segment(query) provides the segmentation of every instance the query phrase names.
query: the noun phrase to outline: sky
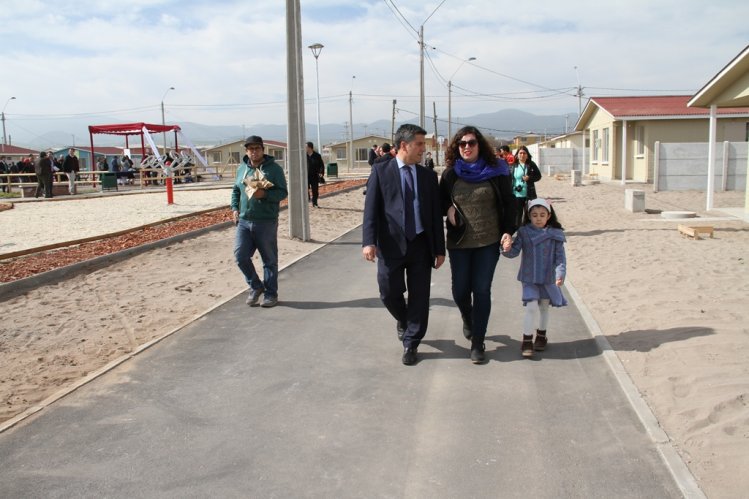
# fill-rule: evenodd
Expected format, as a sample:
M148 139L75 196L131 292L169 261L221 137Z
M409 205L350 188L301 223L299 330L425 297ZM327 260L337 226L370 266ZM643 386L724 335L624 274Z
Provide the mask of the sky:
M398 119L419 123L420 99L419 30L423 25L425 106L428 123L435 111L439 120L448 119L448 81L452 82L451 116L455 119L506 109L518 109L541 115L576 114L590 96L694 94L749 43L749 2L730 0L634 0L611 2L528 0L522 3L498 0L301 0L301 35L306 123L316 123L316 65L309 44L324 44L318 63L321 124L349 122L349 92L354 125L391 119L395 98ZM286 123L286 1L277 0L2 0L0 19L0 104L5 110L7 131L16 145L23 145L51 130L63 130L71 117L98 125L113 122L161 122L162 100L167 123L191 122L212 125L244 126L250 134L253 125Z

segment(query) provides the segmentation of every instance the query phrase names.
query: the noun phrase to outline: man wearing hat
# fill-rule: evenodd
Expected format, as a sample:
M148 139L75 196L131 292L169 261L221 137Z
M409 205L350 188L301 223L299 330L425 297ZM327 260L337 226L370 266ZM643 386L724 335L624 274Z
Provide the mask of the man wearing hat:
M278 303L278 245L277 240L279 203L288 196L286 179L282 168L277 164L272 156L264 154L264 145L261 137L252 135L245 142L246 154L239 166L232 192L231 205L233 219L237 228L234 251L235 259L250 289L246 303L251 306L272 307ZM258 276L252 261L256 249L260 254L263 264L263 280ZM260 304L261 294L264 298Z

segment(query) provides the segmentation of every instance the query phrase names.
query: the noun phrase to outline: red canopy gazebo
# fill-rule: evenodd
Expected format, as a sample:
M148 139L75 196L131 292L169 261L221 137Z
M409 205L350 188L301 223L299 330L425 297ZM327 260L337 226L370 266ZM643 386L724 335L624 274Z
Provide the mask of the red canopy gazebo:
M106 125L92 125L88 127L90 135L92 170L95 163L93 134L100 134L120 135L125 136L125 147L129 149L129 135L140 135L141 143L141 149L145 152L143 129L145 127L149 133L164 133L170 131L174 131L175 148L178 152L179 150L177 139L177 132L181 130L178 125L166 125L150 124L141 122L139 123L129 123Z
M170 131L174 131L175 149L179 151L177 139L177 132L181 130L178 125L160 125L140 122L138 123L129 123L106 125L93 125L89 126L91 149L91 171L95 171L95 156L93 134L100 134L121 135L125 137L125 147L129 149L129 135L140 135L141 143L141 149L145 156L144 127L149 134L154 133L163 133ZM171 175L167 175L165 182L166 186L168 204L173 204L172 181ZM166 155L166 144L164 144L164 155Z

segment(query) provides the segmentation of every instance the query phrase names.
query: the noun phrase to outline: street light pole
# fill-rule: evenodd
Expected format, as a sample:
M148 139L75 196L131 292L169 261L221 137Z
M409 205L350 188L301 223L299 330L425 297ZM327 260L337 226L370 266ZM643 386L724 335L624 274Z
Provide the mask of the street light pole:
M349 95L349 114L350 130L349 153L349 168L349 173L354 166L354 150L353 146L354 136L353 111L353 86L356 76L353 74L351 82L351 89Z
M1 115L3 132L3 146L7 145L7 140L5 122L5 116L4 111L8 104L11 100L15 100L17 98L14 96L8 99L3 107Z
M451 112L451 105L452 83L452 79L466 62L476 60L475 56L470 58L463 60L448 81L448 141L450 141L452 137L451 130L452 119Z
M170 90L175 90L175 88L173 87L169 87L165 92L161 100L162 127L163 126L165 126L165 117L164 104L164 100L167 94ZM166 134L164 129L163 133L164 151L164 156L166 156L167 151L167 147Z
M318 58L321 52L323 45L319 43L312 44L308 47L312 52L314 56L315 60L316 74L316 91L317 123L317 146L319 151L322 151L322 147L320 133L320 106L319 83L319 75Z

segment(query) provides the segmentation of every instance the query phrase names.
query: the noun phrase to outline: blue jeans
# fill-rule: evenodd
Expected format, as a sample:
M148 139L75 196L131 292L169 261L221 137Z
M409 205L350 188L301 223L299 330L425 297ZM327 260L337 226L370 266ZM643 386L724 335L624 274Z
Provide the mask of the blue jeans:
M278 220L260 221L250 221L239 219L236 231L234 253L237 264L243 274L248 285L255 290L264 289L266 296L274 298L278 296L278 249L277 236ZM262 282L254 268L252 260L256 250L260 253L263 264L264 275Z
M452 292L454 300L459 309L464 320L472 325L472 343L479 345L484 341L491 309L491 287L495 270L499 257L499 242L484 247L463 249L452 249L448 251L450 261L452 281Z

